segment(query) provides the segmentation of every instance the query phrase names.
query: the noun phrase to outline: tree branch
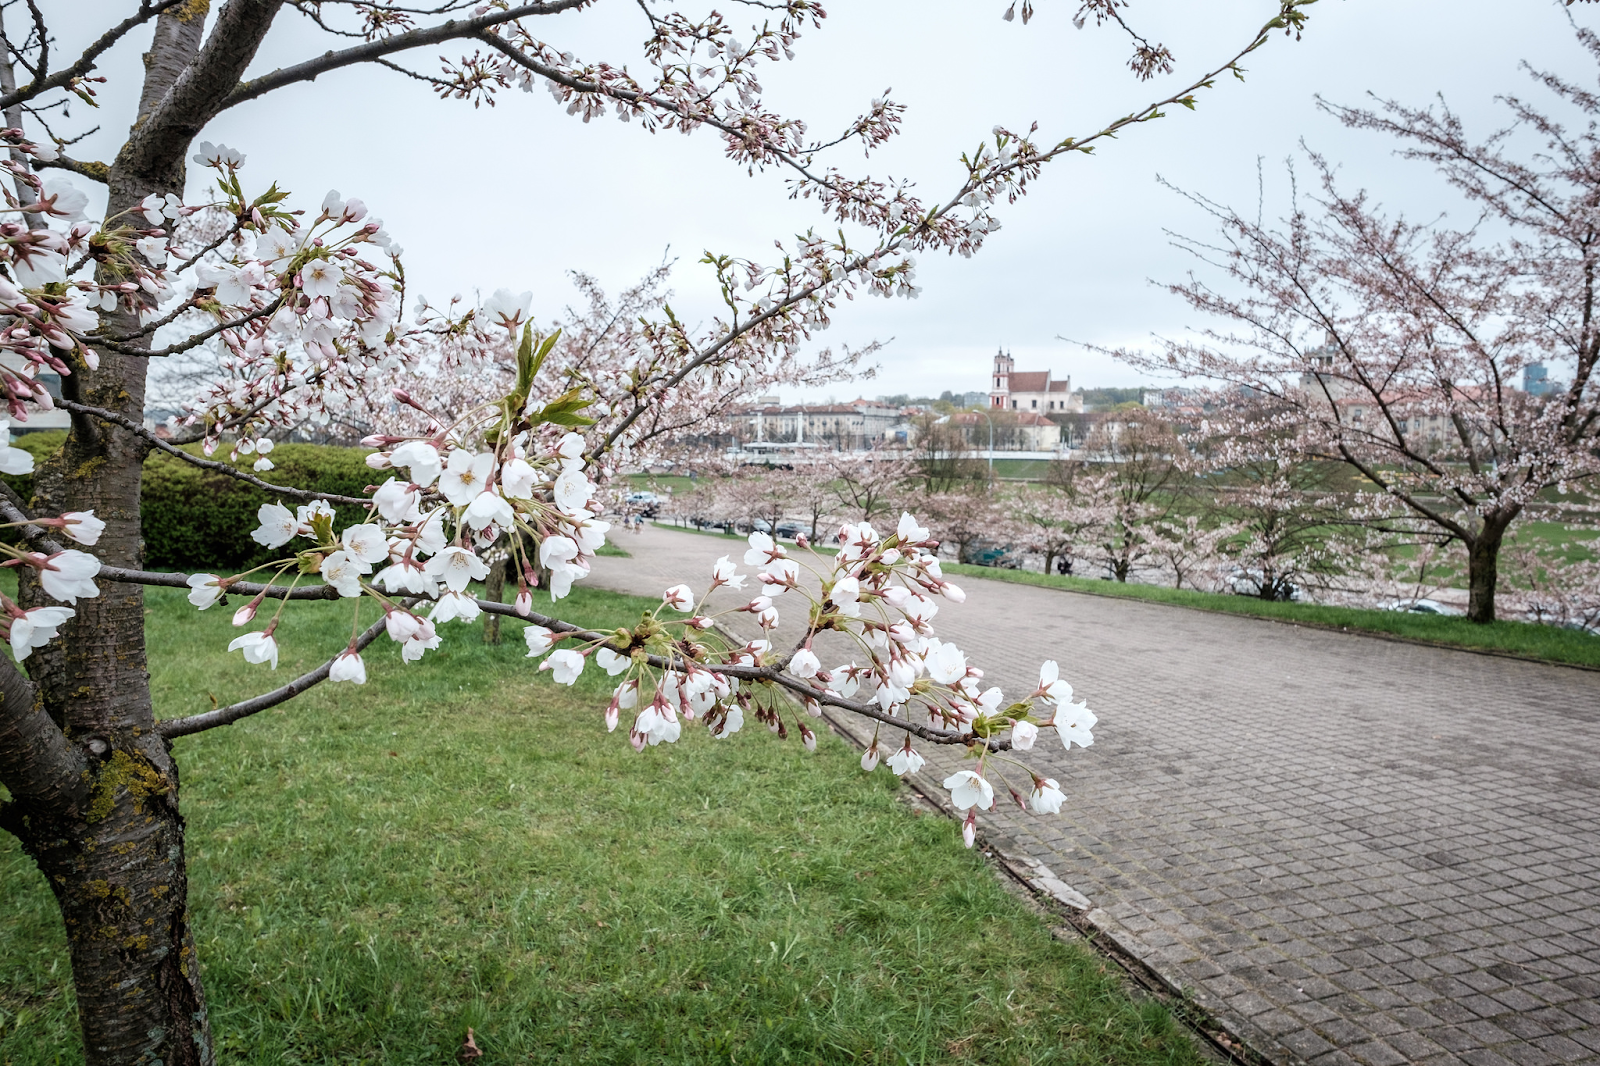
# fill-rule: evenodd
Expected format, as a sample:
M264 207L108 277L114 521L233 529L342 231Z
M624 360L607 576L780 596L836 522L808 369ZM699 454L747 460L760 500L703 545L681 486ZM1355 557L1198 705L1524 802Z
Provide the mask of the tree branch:
M166 719L157 722L157 731L166 739L191 735L230 724L285 702L325 681L339 656L335 656L318 667L277 689L253 698L203 713L175 719ZM359 635L353 644L358 653L372 643L385 629L385 619L379 619Z
M7 656L0 656L0 782L11 792L12 800L43 811L60 812L75 810L87 796L87 761L82 751L71 743L47 713L36 687ZM0 822L4 822L7 805L0 805Z
M902 730L932 743L987 747L991 751L1009 750L1011 744L1009 738L982 738L972 734L920 724L888 714L875 705L851 700L813 688L802 679L786 673L778 665L752 666L694 663L696 667L743 680L773 683L805 698L813 699L820 704L844 710ZM478 598L476 602L483 612L518 618L583 641L611 642L616 634L585 630L562 620L532 612L521 614L514 605ZM648 654L646 662L657 669L686 670L689 661Z
M552 14L585 6L593 0L551 0L547 3L527 4L467 19L451 20L437 26L412 30L339 51L330 51L322 56L275 71L239 85L228 94L216 109L217 113L291 84L313 80L322 74L360 63L376 61L399 52L439 44L449 40L474 36L484 30L526 16Z
M273 313L282 305L288 294L284 292L268 304L239 318L219 323L182 341L159 350L152 350L89 334L78 335L76 339L83 343L122 354L140 357L156 358L177 354L193 349L216 335ZM143 329L126 336L137 337L152 331ZM179 270L192 264L190 259Z
M0 111L29 100L49 90L64 87L77 78L84 76L94 69L96 60L131 30L162 13L183 3L188 0L144 0L139 11L107 31L87 48L74 63L42 79L38 79L0 97Z
M341 597L333 586L324 584L290 587L275 584L271 586L255 582L237 581L226 586L225 595L264 596L269 599L310 600L336 600ZM102 566L97 576L103 581L185 589L190 587L187 582L191 575L179 572L154 572L106 566Z
M269 492L307 501L318 500L369 507L371 500L272 484L229 464L196 456L168 442L144 427L142 423L120 413L63 399L54 400L55 405L78 415L95 418L118 426L138 435L160 449L195 466L232 477Z
M33 160L32 165L35 169L45 169L52 168L66 170L101 184L107 184L110 169L107 164L95 161L79 161L63 155L52 161Z

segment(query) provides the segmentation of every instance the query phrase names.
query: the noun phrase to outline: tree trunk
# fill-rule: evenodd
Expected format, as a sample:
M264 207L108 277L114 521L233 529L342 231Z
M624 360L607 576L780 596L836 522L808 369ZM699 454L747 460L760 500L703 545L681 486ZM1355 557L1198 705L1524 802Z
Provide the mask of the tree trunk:
M0 671L6 729L0 729L0 768L8 786L27 779L7 757L24 685L39 709L21 724L54 722L56 751L38 765L77 765L67 785L18 792L0 812L0 826L16 835L44 873L58 901L67 934L87 1066L214 1066L215 1059L188 910L186 861L177 767L156 728L146 666L142 588L100 581L100 596L79 600L58 641L38 650L26 663L34 685ZM109 219L121 217L149 194L184 193L188 147L248 65L283 0L232 0L220 11L211 39L202 45L210 3L196 0L159 15L145 63L145 79L134 126L107 175ZM105 565L141 568L140 489L146 442L133 433L75 415L67 441L35 474L35 510L48 514L91 509L107 524L93 552ZM61 387L66 398L143 419L147 358L102 351L93 371L75 354ZM120 310L100 315L102 326L118 333L138 326L138 315ZM24 572L18 595L28 607L51 602Z
M1467 611L1468 620L1475 623L1491 623L1495 621L1495 597L1498 575L1498 556L1506 530L1515 516L1496 513L1484 516L1484 523L1476 538L1468 545L1468 557L1469 601Z
M99 597L80 600L59 641L37 651L29 663L45 709L74 743L87 746L90 800L71 812L32 810L8 812L7 824L34 858L57 896L69 942L87 1064L107 1066L160 1061L165 1066L208 1066L215 1061L189 921L183 823L178 807L178 770L156 728L146 669L143 595L140 586L102 582ZM92 509L107 525L94 552L105 564L138 569L142 564L139 501L145 442L129 432L76 419L65 445L37 471L35 508L45 513ZM103 352L97 371L78 364L62 384L70 399L142 417L146 360ZM49 602L34 580L24 580L20 595L32 606ZM114 327L127 328L132 316L107 316L122 319Z

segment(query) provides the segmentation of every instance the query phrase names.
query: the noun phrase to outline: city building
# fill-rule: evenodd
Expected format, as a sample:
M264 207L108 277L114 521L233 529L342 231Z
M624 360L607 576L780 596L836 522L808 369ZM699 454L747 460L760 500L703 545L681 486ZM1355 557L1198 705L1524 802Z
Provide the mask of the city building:
M862 399L840 404L782 406L777 397L761 397L754 405L736 410L733 416L736 423L743 423L739 436L749 443L803 444L840 451L856 451L869 448L894 435L894 429L902 420L901 409Z
M1058 450L1063 440L1063 427L1045 415L1029 410L989 413L964 410L948 416L948 424L959 428L971 448L987 451L992 440L995 451L1045 452Z
M1543 364L1535 363L1525 367L1523 371L1523 390L1529 394L1536 396L1545 396L1554 393L1559 387L1558 383L1548 377L1548 370Z
M1015 372L1012 357L1006 351L996 351L989 402L990 408L1022 412L1031 412L1044 416L1083 411L1082 392L1075 394L1071 391L1070 375L1059 380L1054 379L1051 370Z

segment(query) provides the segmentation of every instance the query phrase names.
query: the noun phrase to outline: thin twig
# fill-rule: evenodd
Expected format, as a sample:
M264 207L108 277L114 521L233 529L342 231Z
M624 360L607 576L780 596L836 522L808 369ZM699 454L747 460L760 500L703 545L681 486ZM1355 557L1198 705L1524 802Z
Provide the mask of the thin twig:
M135 420L121 413L57 398L55 405L73 413L111 423L138 435L169 454L198 467L232 477L269 492L307 501L319 500L367 507L372 500L273 484L229 464L196 456L164 440Z
M319 666L278 689L250 699L195 715L157 722L157 731L166 739L191 735L229 724L290 700L326 680L334 664L348 649ZM354 649L358 652L370 645L385 629L385 619L380 619L364 630L354 642Z

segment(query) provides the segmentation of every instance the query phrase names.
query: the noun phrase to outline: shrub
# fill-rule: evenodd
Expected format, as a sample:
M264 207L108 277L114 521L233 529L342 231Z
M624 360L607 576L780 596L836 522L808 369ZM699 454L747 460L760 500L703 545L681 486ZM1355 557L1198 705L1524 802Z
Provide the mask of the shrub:
M221 473L202 470L162 452L153 452L144 464L141 503L146 566L155 569L237 572L284 555L283 549L265 550L247 535L257 525L256 512L263 503L281 502L293 509L298 501L276 497ZM295 488L315 489L341 495L363 496L368 485L380 479L365 463L365 449L284 443L271 452L275 468L263 479ZM66 438L66 430L32 432L15 438L12 443L34 455L36 468L57 452ZM31 502L34 492L32 475L0 476L26 502ZM361 521L363 510L352 505L340 505L336 530ZM7 530L6 543L15 543L18 537ZM254 457L242 457L246 470ZM198 454L198 444L186 447Z
M256 513L264 503L279 502L293 509L298 501L283 499L218 472L205 471L164 453L153 453L144 464L141 503L146 566L152 568L236 572L284 555L284 549L266 550L247 536L257 526ZM365 449L285 443L270 453L275 467L264 479L288 486L351 496L364 496L366 487L381 478L365 464ZM365 512L354 505L339 505L335 530L360 522ZM241 457L246 469L253 458Z

